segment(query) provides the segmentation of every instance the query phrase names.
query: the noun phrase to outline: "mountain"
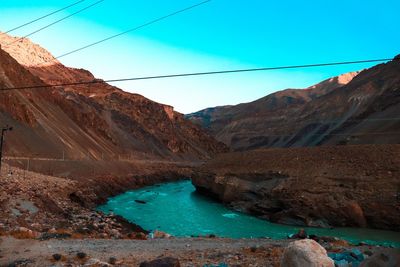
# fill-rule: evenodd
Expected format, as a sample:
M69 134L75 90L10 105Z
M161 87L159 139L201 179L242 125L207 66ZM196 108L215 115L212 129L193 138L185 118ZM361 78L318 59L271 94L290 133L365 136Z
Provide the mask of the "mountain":
M72 159L86 157L94 159L114 159L121 156L141 159L145 158L177 160L194 160L208 158L216 153L227 149L224 145L216 141L169 106L157 103L137 94L128 93L106 83L100 84L19 90L10 90L0 91L0 123L12 125L15 130L7 134L5 151L8 156L15 156L53 158L67 157ZM0 40L2 46L0 50L0 87L3 88L83 81L92 81L96 79L88 70L70 68L63 65L44 49L26 39L7 45L17 38L1 33Z
M264 147L290 147L311 146L329 144L365 144L396 143L400 142L400 90L400 60L394 60L362 71L344 74L324 81L306 89L289 89L277 92L252 102L231 106L226 106L210 108L186 115L187 118L206 129L209 133L235 150L246 150Z

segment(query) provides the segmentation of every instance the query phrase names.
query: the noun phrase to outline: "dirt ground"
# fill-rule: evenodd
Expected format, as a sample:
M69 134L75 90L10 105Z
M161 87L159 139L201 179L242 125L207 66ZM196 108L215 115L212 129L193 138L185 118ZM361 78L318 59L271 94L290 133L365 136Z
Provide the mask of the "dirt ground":
M75 266L85 263L89 265L97 260L107 263L111 257L116 257L119 266L137 266L144 261L167 256L178 258L182 266L202 266L206 264L212 264L217 265L223 263L229 264L229 266L277 266L284 247L289 241L273 241L265 239L259 239L255 240L247 239L234 240L228 239L174 239L132 240L50 240L46 241L26 240L19 240L12 238L3 238L0 248L0 266L5 266L17 262L26 262L28 266L69 266ZM61 262L55 262L52 256L56 252L63 256ZM88 255L84 260L78 260L76 256L77 252L83 252Z

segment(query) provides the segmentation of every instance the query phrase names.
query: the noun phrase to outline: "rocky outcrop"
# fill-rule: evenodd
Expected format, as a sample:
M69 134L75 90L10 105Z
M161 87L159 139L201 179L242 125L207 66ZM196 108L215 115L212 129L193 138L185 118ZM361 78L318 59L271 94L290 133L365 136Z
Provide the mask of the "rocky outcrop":
M289 89L277 92L252 102L229 106L209 108L185 116L205 129L218 140L239 151L270 147L298 147L322 145L371 144L395 144L400 142L399 128L400 98L400 60L396 59L385 64L380 64L374 67L358 72L350 73L329 79L306 89Z
M333 260L328 257L327 252L322 246L315 241L310 239L305 239L292 242L288 246L285 250L282 258L281 265L283 267L334 267L335 265Z
M398 199L400 187L400 145L363 145L361 146L334 146L330 147L271 149L259 150L222 154L211 160L196 170L192 177L192 182L200 193L212 196L235 209L255 215L273 222L294 225L322 227L343 226L368 227L395 230L400 231L400 208Z

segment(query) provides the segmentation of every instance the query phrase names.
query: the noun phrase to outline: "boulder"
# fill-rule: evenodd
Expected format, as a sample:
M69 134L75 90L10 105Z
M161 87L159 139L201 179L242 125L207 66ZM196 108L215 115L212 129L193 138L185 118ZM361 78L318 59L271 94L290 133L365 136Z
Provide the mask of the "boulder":
M284 267L334 267L334 261L328 257L326 250L320 245L316 241L309 239L304 239L292 242L291 242L285 250L281 262L281 266Z
M392 250L394 251L386 252L379 252L375 253L370 257L363 261L359 266L362 267L396 267L400 266L400 251L398 250Z
M180 267L180 263L178 259L170 257L163 257L165 258L161 258L148 262L142 262L140 265L140 267Z
M153 238L170 238L171 236L170 234L157 230L156 230L151 234L153 234Z

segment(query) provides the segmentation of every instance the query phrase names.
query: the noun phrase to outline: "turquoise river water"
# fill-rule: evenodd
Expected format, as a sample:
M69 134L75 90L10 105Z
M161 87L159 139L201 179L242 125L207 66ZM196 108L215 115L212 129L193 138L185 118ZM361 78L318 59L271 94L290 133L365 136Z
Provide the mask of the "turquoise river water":
M131 191L109 199L109 201L104 205L97 208L107 214L112 212L123 217L147 230L160 230L178 237L198 236L212 234L222 237L237 238L248 238L269 237L273 239L284 239L290 234L296 233L301 227L290 226L272 223L258 218L234 211L215 201L197 193L190 181L179 181L181 182L168 183L147 187ZM355 228L337 228L333 229L305 228L307 233L322 236L334 236L355 243L362 241L371 244L389 245L400 247L400 233L396 232ZM138 203L142 201L146 203Z

